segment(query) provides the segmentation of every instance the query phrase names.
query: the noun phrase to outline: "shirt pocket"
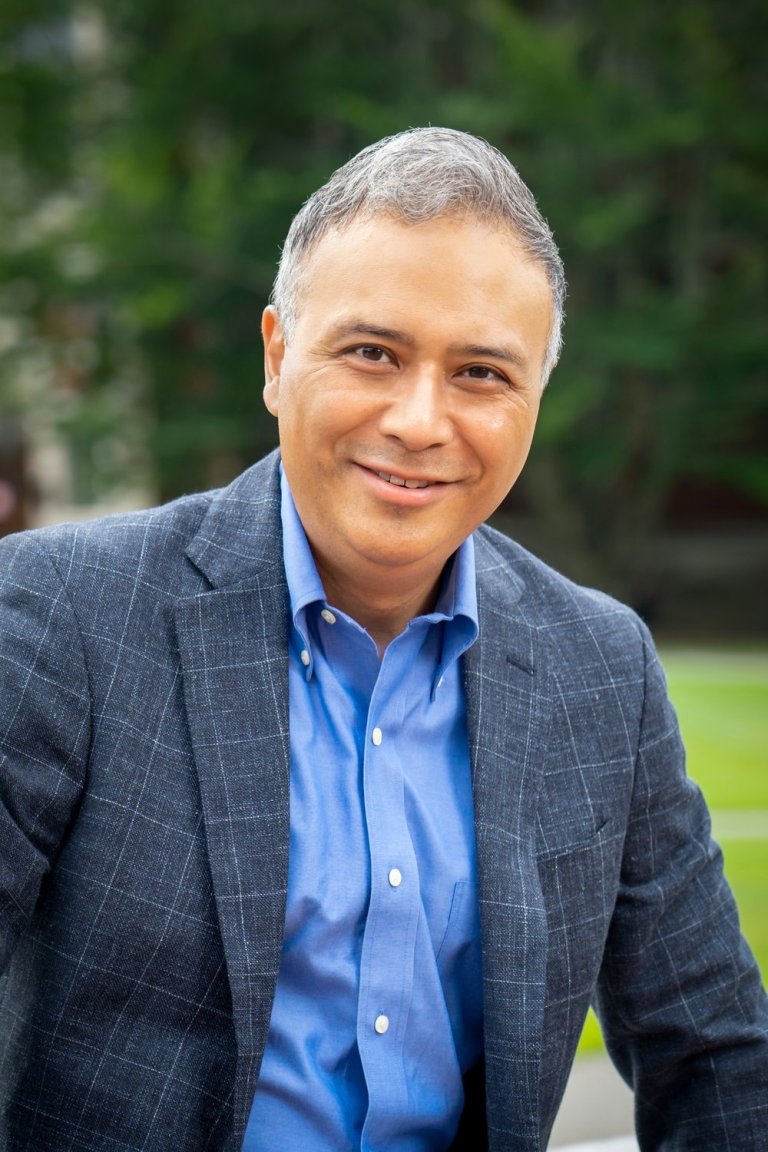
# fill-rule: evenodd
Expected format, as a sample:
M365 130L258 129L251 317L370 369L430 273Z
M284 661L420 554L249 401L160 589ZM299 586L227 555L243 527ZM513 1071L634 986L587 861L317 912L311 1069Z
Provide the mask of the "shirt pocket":
M482 963L478 891L475 881L463 880L455 883L445 932L436 954L436 966L451 1026L456 1052L463 1072L480 1057L482 1050Z
M470 880L460 880L455 883L445 930L435 956L436 962L441 975L449 974L462 953L479 943L480 934L479 909L476 883Z

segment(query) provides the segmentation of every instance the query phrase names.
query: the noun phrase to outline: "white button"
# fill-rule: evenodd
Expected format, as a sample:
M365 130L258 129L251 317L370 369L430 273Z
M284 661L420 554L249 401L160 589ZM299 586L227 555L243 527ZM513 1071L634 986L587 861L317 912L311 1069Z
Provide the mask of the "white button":
M300 658L302 663L306 668L310 663L310 656L308 651L305 649L300 652Z
M372 732L372 741L375 746L380 746L382 742L382 732L379 727L375 727Z
M376 1032L381 1035L385 1034L389 1027L389 1020L387 1016L381 1013L376 1019L374 1023L374 1027Z
M336 618L334 614L328 608L321 610L321 616L325 622L329 624L333 624L336 622Z
M439 688L443 685L444 679L442 675L437 682L437 687Z
M392 868L388 874L388 878L390 885L394 888L398 888L402 881L402 874L398 868Z

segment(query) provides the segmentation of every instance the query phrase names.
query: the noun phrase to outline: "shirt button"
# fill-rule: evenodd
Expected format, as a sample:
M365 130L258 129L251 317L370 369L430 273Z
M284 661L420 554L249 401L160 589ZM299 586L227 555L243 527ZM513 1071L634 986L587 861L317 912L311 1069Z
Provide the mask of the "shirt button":
M389 1027L389 1020L387 1016L381 1013L376 1019L374 1023L374 1027L376 1032L381 1035L385 1034Z
M373 744L377 747L381 745L382 741L382 732L379 727L375 727L372 732L371 736Z
M300 654L300 658L302 663L306 668L310 663L310 657L309 652L305 649L303 649Z
M326 608L322 610L320 614L323 620L329 624L334 624L336 621L336 615L328 609Z
M402 874L398 868L392 868L388 874L388 880L390 885L394 888L399 887L402 881Z

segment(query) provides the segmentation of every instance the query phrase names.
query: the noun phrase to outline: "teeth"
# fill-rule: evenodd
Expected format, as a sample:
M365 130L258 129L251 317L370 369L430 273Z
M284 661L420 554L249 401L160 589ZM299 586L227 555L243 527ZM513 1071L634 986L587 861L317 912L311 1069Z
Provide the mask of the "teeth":
M426 481L404 479L394 475L388 474L384 472L378 472L377 475L382 479L397 486L401 486L413 489L424 488L428 486L428 482Z

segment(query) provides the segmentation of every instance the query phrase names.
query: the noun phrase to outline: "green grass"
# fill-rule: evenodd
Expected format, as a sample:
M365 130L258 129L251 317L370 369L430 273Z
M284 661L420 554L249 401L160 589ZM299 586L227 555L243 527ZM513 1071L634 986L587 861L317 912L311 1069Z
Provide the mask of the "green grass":
M756 840L722 841L725 861L725 872L737 899L743 932L759 963L765 981L768 971L768 886L768 839Z
M768 747L768 653L672 650L661 654L668 677L670 696L677 710L687 750L688 773L701 785L711 808L768 808L768 772L766 768L766 751Z
M717 810L724 812L722 847L724 852L726 875L736 896L744 934L764 974L768 973L768 764L768 652L702 651L671 649L662 653L672 700L676 707L687 750L688 773L698 782L715 814L714 823L717 834ZM748 810L763 810L766 834L757 837L734 839L730 838L734 820L726 814ZM580 1052L601 1050L602 1042L598 1022L590 1011L579 1047Z

